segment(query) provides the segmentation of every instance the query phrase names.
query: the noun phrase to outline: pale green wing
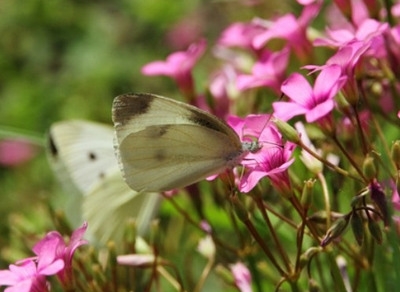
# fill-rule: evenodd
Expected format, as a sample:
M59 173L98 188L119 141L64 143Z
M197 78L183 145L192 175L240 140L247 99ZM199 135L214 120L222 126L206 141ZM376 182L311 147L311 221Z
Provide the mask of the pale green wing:
M132 189L150 191L165 191L190 185L211 175L219 173L229 167L234 166L243 153L241 147L236 147L235 141L229 140L227 136L222 133L197 125L175 124L177 125L149 126L144 130L128 135L119 146L120 158L125 179L128 184Z
M49 160L56 174L62 182L71 183L67 179L69 178L82 194L86 194L91 187L103 176L105 176L107 170L117 165L113 149L113 127L92 122L77 120L71 121L66 121L58 122L52 125L49 132Z
M135 190L162 191L183 187L201 180L210 175L216 174L238 162L243 152L239 137L226 123L214 116L193 106L160 96L149 94L127 94L116 97L113 104L113 120L116 132L115 148L125 179L129 186Z
M123 180L113 148L114 129L110 126L86 121L63 121L52 125L49 135L49 158L56 174L67 188L70 191L73 184L79 192L80 196L75 195L67 211L71 220L76 224L81 224L80 220L86 220L89 224L89 230L96 239L103 243L111 239L117 241L121 240L126 220L131 217L137 220L138 231L142 233L147 228L150 221L158 210L159 197L154 194L139 194L131 190Z
M203 126L225 135L237 145L240 145L240 140L236 133L223 121L209 113L193 106L171 99L157 95L142 93L140 94L127 94L118 96L114 99L112 113L113 121L117 136L117 141L120 142L133 132L137 132L145 129L150 126L157 126L183 124L193 124Z
M132 191L123 180L119 168L114 168L102 181L93 187L85 197L83 201L83 216L89 223L89 230L100 242L104 244L111 239L118 244L122 241L126 225L129 218L134 218L136 221L138 235L144 235L148 230L150 222L154 217L158 211L159 204L162 197L157 193L141 193Z

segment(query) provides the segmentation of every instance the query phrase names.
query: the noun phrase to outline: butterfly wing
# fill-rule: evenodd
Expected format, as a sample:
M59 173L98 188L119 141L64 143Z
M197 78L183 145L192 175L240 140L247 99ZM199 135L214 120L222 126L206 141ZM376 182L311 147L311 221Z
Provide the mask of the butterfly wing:
M74 199L70 213L71 221L84 219L88 221L91 234L103 244L112 239L117 242L121 241L126 220L131 217L136 218L139 235L145 231L158 208L161 197L157 194L145 194L132 191L123 180L114 152L113 143L114 130L111 126L85 121L66 121L53 124L49 134L49 158L55 172L62 182L70 189L69 185L74 185L79 192L81 196ZM82 222L74 222L78 225Z
M106 171L117 164L113 151L112 140L113 142L113 131L112 127L86 121L74 120L72 121L65 121L56 123L51 126L49 133L49 159L57 175L60 176L61 181L65 181L69 178L82 194L86 194L93 184L106 175Z
M145 234L148 229L150 221L154 218L159 207L161 196L157 193L140 193L131 190L124 181L118 166L111 171L109 171L107 175L102 181L95 185L84 198L82 207L83 217L89 222L89 226L92 233L100 242L105 243L112 238L117 243L122 240L124 233L126 224L128 219L132 218L136 220L137 234L141 235Z
M133 190L164 191L189 185L234 165L243 153L239 137L231 128L222 121L208 113L189 105L159 96L147 94L120 95L114 100L113 111L113 119L116 131L116 143L117 155L127 183Z

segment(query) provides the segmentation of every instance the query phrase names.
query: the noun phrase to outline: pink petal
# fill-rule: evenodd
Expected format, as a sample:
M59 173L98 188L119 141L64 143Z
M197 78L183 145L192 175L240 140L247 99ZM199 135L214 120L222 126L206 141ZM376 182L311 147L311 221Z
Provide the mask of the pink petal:
M331 99L329 99L324 102L317 105L317 106L310 110L305 114L306 120L308 123L314 122L319 119L323 117L332 111L334 107L334 101Z
M274 102L273 104L274 116L284 121L288 121L289 120L293 117L299 115L305 114L308 110L306 108L297 104L293 102Z
M246 175L244 175L240 181L239 186L239 190L242 192L246 193L250 191L256 186L260 179L261 179L267 175L266 172L257 170L252 170Z
M156 61L152 62L147 64L148 65L143 66L141 70L142 74L149 76L165 75L169 76L173 74L171 67L169 67L167 63L163 61Z
M339 78L342 73L340 66L336 65L331 65L323 69L317 78L315 82L314 89L314 97L317 104L326 100L330 96L332 96L331 91L337 89L336 85L338 84Z
M33 279L29 279L22 281L18 283L12 287L10 287L4 290L4 292L31 292L31 290Z
M60 271L65 267L65 264L63 259L59 259L44 267L38 271L41 275L46 275L46 276L58 274L57 273Z
M307 107L310 102L313 98L313 91L310 85L303 75L297 73L293 73L284 81L281 87L281 91L293 101L303 106L303 107Z

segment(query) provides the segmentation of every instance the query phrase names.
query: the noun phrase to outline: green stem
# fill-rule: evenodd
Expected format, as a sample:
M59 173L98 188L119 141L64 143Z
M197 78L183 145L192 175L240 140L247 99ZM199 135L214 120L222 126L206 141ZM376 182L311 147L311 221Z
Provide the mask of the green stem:
M290 271L291 269L290 261L287 254L283 248L278 238L274 228L264 207L263 201L258 197L253 197L259 210L260 210L264 220L266 223L269 229L276 246L282 258L287 270Z
M343 153L354 168L362 179L365 181L363 182L368 182L367 178L366 178L361 170L357 164L350 155L337 138L337 136L333 134L332 138L336 145L338 146L342 153Z
M300 140L298 144L299 146L315 158L317 159L326 165L330 168L339 173L345 176L350 177L360 182L363 182L363 180L358 177L353 175L347 171L337 166L320 156L304 144L303 144L301 140Z
M271 262L272 264L278 271L281 275L282 276L286 278L287 274L284 271L280 266L273 255L268 246L266 246L264 240L263 240L250 220L251 219L247 219L242 221L246 226L249 231L267 256Z
M325 209L327 216L326 222L327 224L327 228L329 228L331 224L331 215L330 217L331 210L329 194L327 184L325 178L322 174L323 173L318 173L317 177L321 183L323 193L325 204Z

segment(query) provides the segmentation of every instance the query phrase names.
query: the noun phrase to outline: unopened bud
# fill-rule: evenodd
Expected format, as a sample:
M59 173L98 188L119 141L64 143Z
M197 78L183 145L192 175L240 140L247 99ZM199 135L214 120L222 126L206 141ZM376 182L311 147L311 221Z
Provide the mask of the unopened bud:
M363 166L363 172L366 178L370 180L374 179L376 177L377 173L376 166L375 168L374 158L371 156L367 156L364 161Z
M321 251L321 247L312 247L308 249L300 256L299 264L301 268L308 264L312 257Z
M224 280L226 283L230 283L230 284L234 282L234 278L230 270L229 270L225 267L219 264L219 265L216 266L214 271L215 271L219 278L220 279Z
M279 131L282 135L287 141L290 141L296 144L299 144L300 140L299 134L298 133L292 126L285 122L281 120L276 118L274 121Z
M312 179L308 179L310 180L306 181L303 187L303 190L301 200L303 207L308 209L312 204L313 194L313 189L315 182L316 181Z
M396 140L392 145L391 152L391 158L395 164L398 171L400 168L400 140Z
M315 279L311 278L310 278L308 282L309 290L307 291L312 292L317 292L321 291L319 286Z
M363 202L363 201L365 198L365 197L369 192L370 191L369 188L365 188L359 195L354 196L351 200L351 207L354 207L358 205L358 203Z
M389 212L388 208L385 194L382 188L378 182L375 181L370 184L370 188L371 198L372 200L376 205L378 207L384 222L385 226L389 226Z
M333 240L337 238L342 235L348 225L349 221L349 216L345 216L340 218L335 221L332 226L328 230L321 242L320 246L324 247L330 243Z
M382 232L379 226L378 222L377 222L373 220L368 220L368 228L372 237L376 240L378 244L381 244L382 242Z
M361 217L358 213L357 211L353 211L351 218L351 225L353 233L354 236L359 246L363 246L362 245L364 238L364 230L363 221Z

